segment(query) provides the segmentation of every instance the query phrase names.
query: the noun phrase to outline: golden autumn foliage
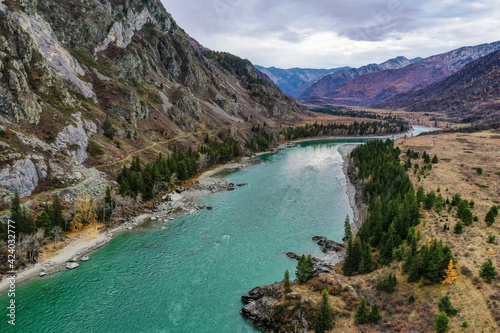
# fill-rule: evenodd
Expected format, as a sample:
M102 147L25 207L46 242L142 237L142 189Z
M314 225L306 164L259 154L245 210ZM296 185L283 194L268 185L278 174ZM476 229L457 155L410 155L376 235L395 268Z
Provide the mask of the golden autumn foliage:
M494 251L493 248L490 248L488 252L489 255L494 255Z
M97 204L91 195L81 195L83 196L78 196L74 203L74 205L76 212L73 219L70 224L72 230L77 230L81 229L84 225L93 224L97 221Z
M448 267L449 268L445 270L446 275L444 276L445 280L442 281L442 284L446 285L450 285L458 278L458 274L454 267L453 260L450 260L450 262Z

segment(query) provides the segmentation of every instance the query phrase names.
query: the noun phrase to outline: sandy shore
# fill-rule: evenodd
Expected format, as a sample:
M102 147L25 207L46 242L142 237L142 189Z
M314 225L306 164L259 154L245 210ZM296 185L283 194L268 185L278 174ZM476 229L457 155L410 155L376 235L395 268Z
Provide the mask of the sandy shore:
M132 219L113 229L102 233L78 234L70 240L69 244L55 252L55 255L40 259L38 263L18 272L15 280L16 287L32 278L37 278L42 271L50 275L66 270L65 265L69 260L76 257L81 265L86 263L80 261L81 256L88 254L102 247L108 243L119 233L140 228L143 223L151 219L169 221L185 215L192 214L198 210L208 208L199 203L199 199L215 193L234 189L239 184L230 184L222 176L228 173L250 167L261 162L257 159L245 157L238 161L204 172L191 188L182 188L163 196L162 201L149 213L143 214ZM10 282L5 275L0 283L0 295L9 290Z

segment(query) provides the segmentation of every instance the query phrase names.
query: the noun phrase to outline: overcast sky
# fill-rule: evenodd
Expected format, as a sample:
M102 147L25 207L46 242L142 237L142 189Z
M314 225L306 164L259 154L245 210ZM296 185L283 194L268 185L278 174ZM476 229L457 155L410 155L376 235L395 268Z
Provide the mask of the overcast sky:
M328 68L347 66L357 67L371 63L378 63L400 55L410 58L419 56L424 57L445 52L463 46L476 45L500 40L500 0L480 0L476 1L456 0L249 0L161 0L181 28L206 47L219 51L226 51L250 60L255 64L285 68L295 67Z

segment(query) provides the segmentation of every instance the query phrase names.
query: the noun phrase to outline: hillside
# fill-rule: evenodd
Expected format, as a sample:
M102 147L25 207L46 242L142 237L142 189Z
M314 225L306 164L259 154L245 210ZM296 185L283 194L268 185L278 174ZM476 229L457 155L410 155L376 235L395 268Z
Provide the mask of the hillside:
M191 45L192 40L176 23L159 0L113 0L61 1L49 0L16 2L0 0L0 146L2 150L0 165L0 202L7 203L13 192L17 191L23 196L60 187L74 186L74 193L102 194L107 183L106 177L91 166L105 166L120 160L127 162L135 152L142 152L147 161L161 152L168 153L170 148L196 146L208 135L230 136L241 141L247 138L253 125L267 123L270 128L284 122L293 122L304 110L272 83L264 80L249 61L228 54L229 62L206 58ZM109 174L114 168L104 168Z
M406 93L399 94L386 101L374 106L375 108L394 109L403 109L416 112L442 112L442 118L456 122L500 122L500 51L496 51L481 58L467 65L458 72L443 80L419 90L413 90Z
M298 68L283 69L274 67L270 67L268 68L256 65L256 68L270 77L273 82L284 92L296 98L302 95L306 89L326 75L341 70L349 70L350 67L335 68L329 69L320 69Z
M402 68L420 60L420 57L413 60L408 60L407 58L400 56L401 57L394 58L380 64L371 64L358 68L354 68L346 70L341 70L323 77L322 79L315 83L300 96L300 99L310 99L316 97L329 97L331 92L335 91L357 77L366 74L378 72L390 69L395 69Z
M322 85L323 89L317 89L315 95L304 95L304 97L318 97L331 105L367 106L379 103L400 93L415 89L420 89L445 78L453 74L462 68L467 64L500 48L500 42L494 43L462 48L438 55L432 56L416 63L397 69L390 69L362 75L347 81L341 81L337 84L329 85L318 82L318 86Z

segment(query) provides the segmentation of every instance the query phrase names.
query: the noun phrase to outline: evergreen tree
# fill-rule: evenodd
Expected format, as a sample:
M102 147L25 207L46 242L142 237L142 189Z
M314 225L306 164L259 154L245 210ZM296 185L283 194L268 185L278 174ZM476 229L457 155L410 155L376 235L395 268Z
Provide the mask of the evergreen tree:
M457 314L458 312L458 310L452 306L449 296L443 296L438 303L439 311L444 312L449 316L453 316Z
M108 138L111 140L113 140L114 136L114 130L110 120L109 116L107 116L103 125L103 134Z
M495 221L495 216L494 211L490 209L490 210L487 214L485 218L485 221L488 227L492 226Z
M369 315L369 322L374 323L376 323L380 321L382 317L380 313L379 307L377 303L376 302L373 306Z
M491 283L498 273L493 265L492 261L493 260L489 259L482 265L482 267L480 271L480 277L484 279L487 283Z
M362 259L360 265L360 271L362 274L366 274L372 272L373 268L373 260L372 258L370 245L368 243L363 246L362 257Z
M20 197L16 189L14 198L13 198L10 211L11 213L10 219L15 222L21 232L22 232L24 222L23 210L20 204Z
M123 178L120 184L119 193L123 196L131 196L132 192L128 181L127 178Z
M357 308L355 316L355 323L358 324L365 324L369 322L369 317L370 313L368 308L366 302L365 298L363 297Z
M377 285L377 289L389 293L395 292L394 291L397 284L397 278L395 274L391 273L389 275L379 281Z
M461 220L459 220L456 224L454 228L454 232L455 234L459 234L463 233L463 224Z
M52 233L52 230L53 224L49 214L48 214L46 210L43 210L40 215L39 218L38 225L45 230L45 235L46 235L50 237Z
M284 276L283 284L284 288L284 293L286 294L291 292L291 284L289 276L289 272L290 271L286 270Z
M423 187L421 186L420 186L417 191L417 202L420 203L424 201L425 197L425 192Z
M52 213L51 218L54 226L58 226L64 231L65 224L64 221L62 214L63 214L63 207L60 199L57 193L54 197L54 198L51 211L52 211Z
M302 255L296 267L296 276L299 283L303 283L306 282L313 277L315 273L314 268L314 263L313 263L311 255L306 256Z
M344 223L344 235L345 233L344 239L347 240L351 238L352 238L352 234L350 222L349 215L347 215L347 216Z
M322 293L322 300L320 305L317 311L315 327L315 333L323 333L332 329L333 325L332 323L333 319L332 309L328 301L328 292L325 288Z
M435 326L436 332L441 333L445 333L448 328L449 323L449 319L446 313L447 312L441 312L437 317L435 324Z
M437 155L434 155L433 159L432 160L433 165L434 164L438 163L438 160Z

